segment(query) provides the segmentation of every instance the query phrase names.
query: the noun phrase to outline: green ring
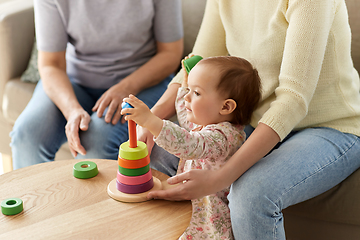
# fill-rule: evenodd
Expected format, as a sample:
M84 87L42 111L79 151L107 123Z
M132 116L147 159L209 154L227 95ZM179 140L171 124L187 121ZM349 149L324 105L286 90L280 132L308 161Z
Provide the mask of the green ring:
M145 143L141 141L137 141L137 147L135 148L130 148L129 145L129 141L128 141L121 144L119 150L119 155L122 159L129 160L136 160L144 158L148 155L148 152L147 147Z
M95 163L91 161L84 161L76 163L73 167L73 176L77 178L84 179L86 179L94 177L98 174L98 169L96 163Z
M3 214L6 215L15 215L23 211L23 202L21 199L17 198L8 198L10 199L6 199L1 202L1 209Z
M189 73L194 66L200 61L203 59L202 57L198 55L195 55L183 61L184 65L184 66L187 73L189 74Z
M127 176L140 176L146 174L150 169L149 163L148 165L145 166L145 167L134 169L122 168L124 167L119 166L119 172L124 175Z

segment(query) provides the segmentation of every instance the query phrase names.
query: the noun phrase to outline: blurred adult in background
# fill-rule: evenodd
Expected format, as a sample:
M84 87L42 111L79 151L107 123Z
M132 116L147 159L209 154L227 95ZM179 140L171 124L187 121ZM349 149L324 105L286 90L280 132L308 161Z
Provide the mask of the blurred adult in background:
M182 36L181 0L141 0L137 1L127 0L116 1L108 0L34 0L34 7L39 70L41 78L28 105L17 120L11 133L12 142L13 162L15 169L39 163L53 160L56 153L63 143L68 142L72 155L77 158L92 158L117 159L119 145L128 139L127 125L120 122L121 103L124 97L133 94L143 101L151 108L166 89L174 71L178 68L183 49Z

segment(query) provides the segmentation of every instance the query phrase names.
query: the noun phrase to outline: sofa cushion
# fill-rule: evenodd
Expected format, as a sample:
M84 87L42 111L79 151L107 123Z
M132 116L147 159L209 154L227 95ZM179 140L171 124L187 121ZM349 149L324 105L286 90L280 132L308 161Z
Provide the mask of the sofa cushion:
M36 44L36 40L35 39L33 46L31 55L29 63L26 70L25 71L22 75L21 78L22 81L27 82L37 83L39 81L40 77L40 75L38 69L38 64L37 66L38 60L37 62L38 57L38 53Z
M316 197L301 203L291 206L283 211L284 215L285 225L286 230L290 230L291 234L288 235L289 239L328 239L345 239L349 240L355 239L359 239L360 229L359 230L360 222L360 191L357 190L360 188L360 168L342 182L326 192ZM351 231L352 232L345 232L346 236L339 237L332 234L344 234L345 229L351 229ZM312 230L315 226L317 235L321 235L321 237L314 235ZM350 228L355 225L356 227L352 229Z
M30 99L34 90L36 85L33 83L24 82L19 79L21 78L16 78L11 80L6 84L3 97L2 110L3 108L3 114L5 118L9 123L13 124L17 118L26 106Z
M7 120L6 124L13 125L15 121L20 114L26 106L30 99L35 88L36 84L28 82L24 82L19 79L21 78L16 78L10 80L5 87L3 101L3 117ZM56 154L55 160L72 159L71 153L70 153L68 144L66 143L62 145L62 146ZM0 142L7 139L7 142L11 142L7 132L6 136L2 137ZM4 147L9 148L9 144L5 144ZM2 128L6 125L0 122ZM3 149L3 144L0 144L0 149ZM10 152L7 148L4 152ZM9 132L11 128L7 127ZM0 117L0 120L2 120L2 117Z

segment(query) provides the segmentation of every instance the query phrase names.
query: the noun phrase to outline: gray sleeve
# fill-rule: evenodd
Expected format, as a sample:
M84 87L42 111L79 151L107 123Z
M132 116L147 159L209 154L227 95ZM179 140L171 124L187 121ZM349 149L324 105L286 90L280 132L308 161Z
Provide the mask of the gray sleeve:
M156 41L163 42L171 42L176 41L183 37L182 13L181 10L181 0L154 0L155 8L154 27L155 37Z
M35 20L36 32L37 46L39 50L48 52L52 52L65 51L67 46L68 38L64 21L57 6L53 0L34 0L34 8Z

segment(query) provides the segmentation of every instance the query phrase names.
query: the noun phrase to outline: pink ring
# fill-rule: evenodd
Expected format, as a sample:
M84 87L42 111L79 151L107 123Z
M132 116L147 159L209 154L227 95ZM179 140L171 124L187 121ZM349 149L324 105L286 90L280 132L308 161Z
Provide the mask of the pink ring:
M125 193L132 194L136 194L145 192L153 188L154 184L153 179L152 177L148 182L138 185L127 185L116 181L116 186L119 191Z
M152 177L152 174L150 169L147 173L146 173L142 175L138 176L126 176L120 173L118 169L117 174L117 181L124 184L129 185L137 185L145 183L149 181Z

